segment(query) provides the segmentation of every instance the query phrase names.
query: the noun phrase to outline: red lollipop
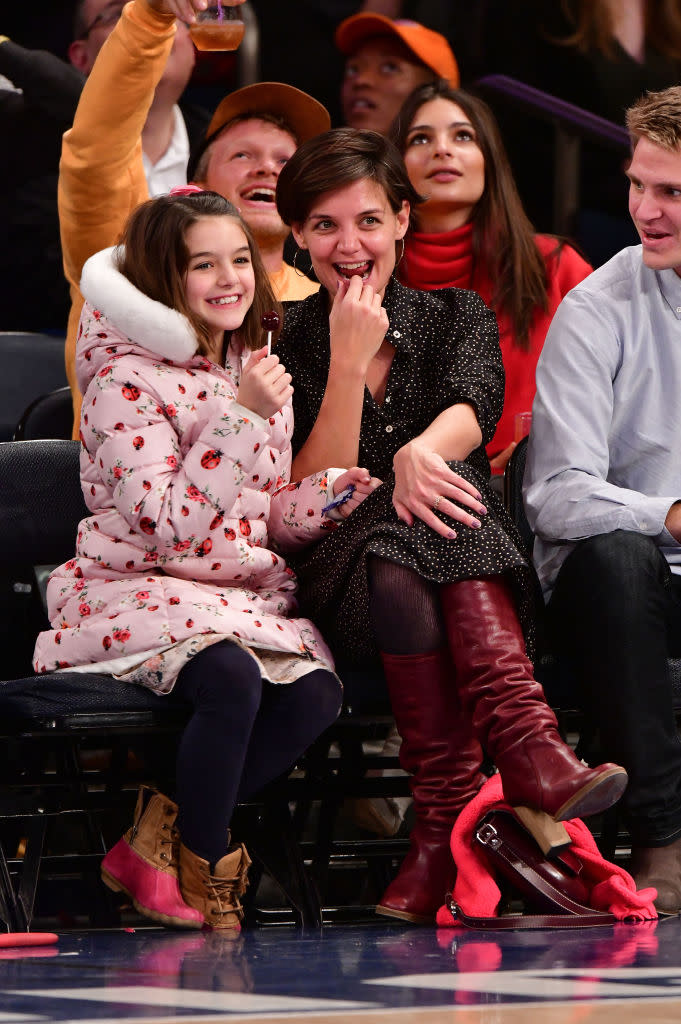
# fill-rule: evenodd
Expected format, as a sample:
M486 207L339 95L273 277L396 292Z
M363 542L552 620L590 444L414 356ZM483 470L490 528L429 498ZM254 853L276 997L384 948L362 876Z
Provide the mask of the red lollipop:
M272 334L280 327L280 318L277 312L272 310L265 313L261 318L261 326L268 332L267 343L268 356L271 351L271 344Z

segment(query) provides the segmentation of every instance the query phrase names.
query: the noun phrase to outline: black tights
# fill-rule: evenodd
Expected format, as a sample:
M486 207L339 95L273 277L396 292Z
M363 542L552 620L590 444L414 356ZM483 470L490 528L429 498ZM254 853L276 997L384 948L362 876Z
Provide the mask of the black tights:
M372 555L369 561L369 585L371 618L379 650L388 654L419 654L436 650L446 645L447 641L443 623L437 585L424 579L414 570Z
M201 651L180 671L175 691L193 705L193 714L181 738L177 758L177 778L178 826L184 845L213 865L226 853L228 828L235 805L287 770L318 735L335 720L340 709L342 694L337 678L325 669L313 670L289 684L274 685L262 680L258 666L249 653L230 641L221 641Z

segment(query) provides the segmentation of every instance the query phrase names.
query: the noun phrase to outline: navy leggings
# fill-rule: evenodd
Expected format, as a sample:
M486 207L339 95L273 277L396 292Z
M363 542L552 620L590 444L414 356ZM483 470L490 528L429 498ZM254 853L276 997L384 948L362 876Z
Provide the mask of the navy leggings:
M343 694L337 678L329 670L317 669L305 674L292 683L275 685L262 680L258 666L248 653L231 641L221 641L203 650L184 666L176 682L176 692L193 705L193 714L180 740L177 761L178 826L183 844L213 865L227 852L229 824L237 802L250 796L292 766L298 757L338 716Z

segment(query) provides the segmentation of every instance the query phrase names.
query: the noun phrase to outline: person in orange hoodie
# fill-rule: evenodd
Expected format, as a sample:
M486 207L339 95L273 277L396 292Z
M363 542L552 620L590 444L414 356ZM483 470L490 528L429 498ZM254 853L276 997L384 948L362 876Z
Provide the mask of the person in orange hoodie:
M83 90L72 128L65 133L60 166L59 210L64 269L71 288L72 307L69 318L65 352L67 375L74 398L74 436L77 436L81 401L74 370L76 336L82 301L78 283L84 262L94 253L118 241L127 217L148 195L142 159L142 130L174 41L178 21L190 23L206 0L132 0L123 10L121 18L102 47ZM283 246L288 233L276 211L274 192L279 171L300 142L328 128L330 121L326 108L304 92L279 83L259 83L233 93L220 103L207 130L206 140L195 175L203 186L217 191L236 203L253 231L268 275L279 299L303 298L319 287L283 262ZM224 171L237 141L239 150L251 153L247 172L242 159L229 175Z

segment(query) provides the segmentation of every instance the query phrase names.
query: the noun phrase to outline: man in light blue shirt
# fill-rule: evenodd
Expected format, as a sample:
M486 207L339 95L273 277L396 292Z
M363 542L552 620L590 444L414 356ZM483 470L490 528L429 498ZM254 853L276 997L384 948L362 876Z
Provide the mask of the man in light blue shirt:
M630 780L623 802L632 839L632 871L639 887L654 885L658 890L657 910L669 913L681 912L681 745L675 724L667 658L681 653L681 448L681 86L642 97L626 114L634 152L630 166L630 211L642 245L624 250L566 295L552 322L537 370L537 387L524 488L526 512L537 537L534 554L547 605L551 649L572 663L583 690L584 701L600 730L604 754L626 767Z

